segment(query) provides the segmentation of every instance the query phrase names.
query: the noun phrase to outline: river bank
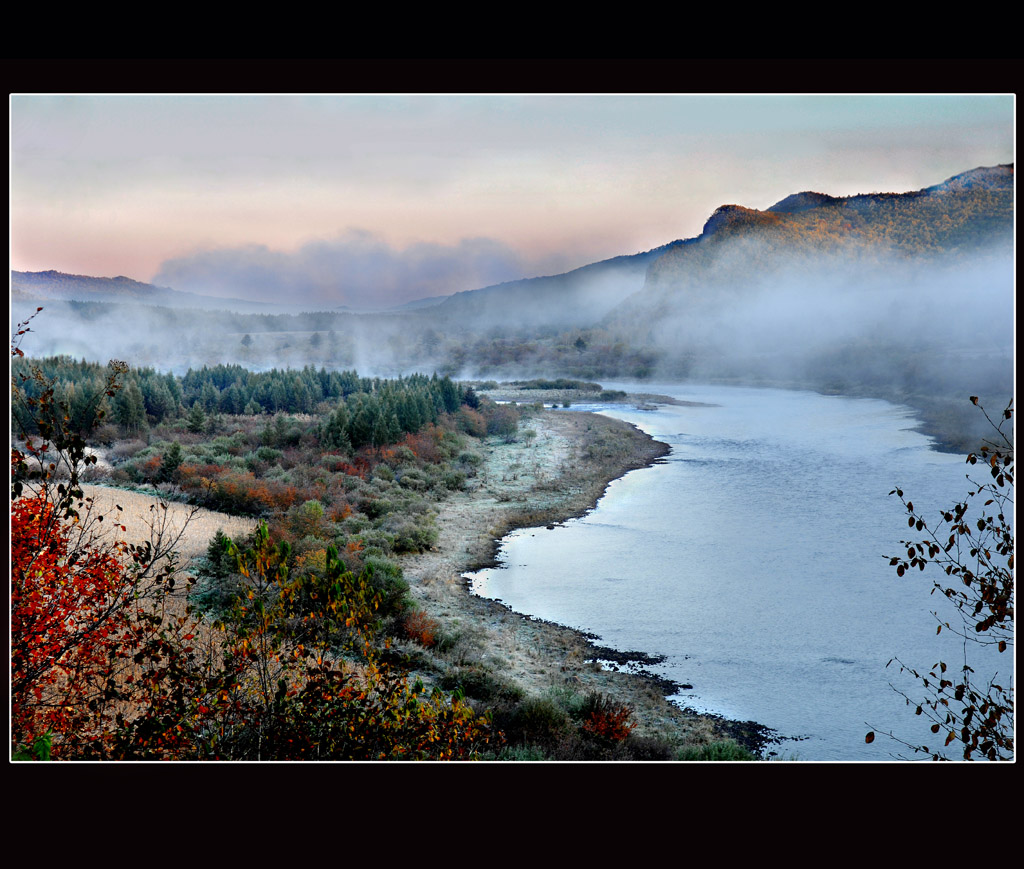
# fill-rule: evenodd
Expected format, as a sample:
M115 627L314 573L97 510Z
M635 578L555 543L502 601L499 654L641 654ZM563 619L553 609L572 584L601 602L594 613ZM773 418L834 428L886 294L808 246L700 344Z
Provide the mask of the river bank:
M641 652L618 652L600 647L600 640L569 627L523 616L501 603L471 594L465 574L497 563L501 538L512 530L556 524L591 511L611 481L632 470L655 463L669 452L669 448L625 422L594 414L544 410L523 421L517 442L486 444L476 479L438 505L439 541L434 551L402 558L403 571L421 608L449 630L457 631L475 659L501 679L534 696L566 689L581 693L598 692L633 707L637 735L665 739L678 746L706 744L729 737L758 753L770 740L771 734L754 722L730 722L684 710L665 699L676 687L641 669L643 663L655 663Z
M643 665L657 663L642 652L605 649L601 640L572 628L522 615L501 603L472 595L465 574L497 564L502 538L514 529L550 526L590 512L612 482L629 471L658 462L670 449L623 421L591 413L531 409L523 419L515 442L496 437L467 444L480 458L475 473L460 490L435 503L438 542L433 550L399 559L417 606L438 623L445 637L444 647L428 650L411 643L405 651L422 662L418 675L445 688L445 680L461 672L485 673L496 684L512 685L525 696L539 698L596 692L632 708L638 736L654 738L678 748L701 746L731 738L757 754L772 735L753 722L732 722L683 710L665 698L676 692L676 685L645 671ZM177 546L180 568L189 573L195 560L201 558L218 527L235 537L245 537L255 521L202 510L171 500L154 515L168 520L167 533L175 538L186 523L189 529ZM133 536L146 535L158 496L99 486L85 486L101 514L118 510Z

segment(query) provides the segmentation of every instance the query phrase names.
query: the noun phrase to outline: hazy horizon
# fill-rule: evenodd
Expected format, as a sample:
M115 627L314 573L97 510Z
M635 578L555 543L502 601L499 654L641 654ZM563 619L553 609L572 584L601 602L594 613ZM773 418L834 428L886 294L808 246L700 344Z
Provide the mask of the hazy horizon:
M385 307L527 277L553 274L697 235L714 209L729 202L763 210L794 192L813 190L836 196L921 189L978 166L1013 162L1014 95L226 95L25 95L11 95L11 269L119 276L206 295L329 307Z

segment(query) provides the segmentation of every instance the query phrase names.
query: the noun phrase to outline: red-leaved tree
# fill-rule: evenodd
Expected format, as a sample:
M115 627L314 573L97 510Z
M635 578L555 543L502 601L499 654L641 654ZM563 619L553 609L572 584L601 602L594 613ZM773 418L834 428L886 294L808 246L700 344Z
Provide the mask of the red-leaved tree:
M174 551L187 525L171 531L165 507L154 507L147 541L129 544L116 533L126 531L119 518L100 515L79 485L81 470L93 460L80 433L71 430L54 399L54 386L35 368L29 374L12 381L12 402L23 412L15 418L34 420L36 431L24 431L11 452L11 747L17 752L45 740L54 758L172 756L187 730L196 692L193 682L203 677L191 649L192 621L171 596L175 583ZM113 361L104 393L113 395L127 366ZM23 356L19 343L31 318L20 324L11 344L11 357Z

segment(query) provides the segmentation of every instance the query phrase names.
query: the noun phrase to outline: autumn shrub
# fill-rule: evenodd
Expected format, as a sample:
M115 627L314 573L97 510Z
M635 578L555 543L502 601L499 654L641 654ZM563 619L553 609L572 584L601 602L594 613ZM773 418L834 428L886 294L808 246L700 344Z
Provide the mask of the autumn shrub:
M283 522L291 534L298 538L307 536L324 537L330 535L330 523L326 518L323 504L316 500L308 500L300 505L291 506L285 515Z
M454 470L448 472L443 475L442 479L445 489L453 491L461 491L465 486L467 477L466 472Z
M389 500L371 495L360 499L357 505L361 513L373 521L386 515L394 509L394 505Z
M390 455L388 459L388 463L392 468L397 470L397 468L403 465L415 465L417 458L416 454L406 444L401 444L390 451Z
M111 447L107 454L107 459L110 463L115 465L132 458L146 448L147 444L142 439L128 439L119 441Z
M422 461L432 464L440 463L446 456L447 451L444 446L445 440L445 431L434 424L428 424L418 432L407 435L401 443L412 451L416 457Z
M632 733L620 743L622 759L640 761L668 761L676 759L676 750L672 744L663 738L651 736L640 736Z
M52 504L40 496L18 498L11 505L11 666L12 736L15 746L30 743L43 732L55 732L59 740L79 723L86 704L98 689L96 683L84 684L73 676L76 672L95 671L107 663L108 636L122 629L122 617L131 589L120 582L125 569L116 552L83 549L73 564L68 564L71 532L59 522ZM110 612L105 625L99 622L101 615Z
M430 692L385 661L369 642L379 623L380 595L370 580L369 570L356 574L345 569L334 550L328 550L324 572L294 577L287 569L290 552L286 545L273 546L265 526L260 526L253 547L234 552L240 569L250 585L250 594L239 598L231 614L220 623L225 632L224 660L235 675L217 703L206 751L210 757L233 759L450 759L473 757L494 742L491 726L462 700L437 690ZM362 662L347 666L328 652L339 637L347 637L350 651L358 652Z
M107 446L112 446L116 444L120 438L120 432L117 426L112 424L103 424L97 425L90 435L90 442Z
M173 757L186 750L190 723L205 676L195 663L193 619L165 605L175 583L174 563L165 559L177 541L156 538L155 544L139 545L101 541L88 530L96 519L85 509L73 523L60 515L59 505L43 494L16 498L12 503L11 678L12 745L30 745L43 733L51 734L54 759Z
M487 436L487 422L484 416L477 411L465 406L458 411L457 418L457 423L459 430L468 434L474 437L481 438Z
M384 463L374 466L372 473L372 478L376 480L382 480L388 482L395 481L395 474L391 467Z
M269 759L359 760L471 760L499 742L489 723L468 704L437 689L429 692L421 682L410 682L406 676L385 665L373 665L360 676L324 666L314 670L301 689L292 696L285 692L272 712L273 726L264 745L260 745L260 756Z
M128 472L123 468L115 468L105 474L104 482L115 487L129 487L132 483L132 479Z
M346 468L350 467L345 456L334 453L329 453L322 456L320 460L320 464L332 473L338 474L341 473L346 473Z
M417 609L406 612L402 619L402 629L405 637L418 643L426 648L430 648L435 645L440 626L438 622L421 609Z
M619 742L625 739L635 727L632 717L632 708L627 704L622 704L600 693L588 694L579 712L582 730L586 733L597 738L614 742Z
M513 442L518 428L520 414L518 408L510 405L494 405L487 416L487 434L500 437L506 442Z

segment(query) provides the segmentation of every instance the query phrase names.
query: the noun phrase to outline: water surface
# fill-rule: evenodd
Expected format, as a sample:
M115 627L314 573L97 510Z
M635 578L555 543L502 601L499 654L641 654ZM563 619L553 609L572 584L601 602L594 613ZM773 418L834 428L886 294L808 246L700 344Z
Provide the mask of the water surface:
M472 575L474 592L501 600L515 610L598 634L603 645L667 656L653 671L692 688L672 698L681 705L770 726L787 739L775 751L805 760L889 760L899 746L881 738L866 746L867 730L893 730L913 742L935 740L888 685L891 680L913 692L915 686L885 664L895 655L916 667L929 667L941 658L955 665L959 647L948 633L937 637L933 610L945 601L931 592L930 573L896 576L886 557L905 552L899 541L909 535L904 508L889 492L898 484L924 513L954 504L967 493L965 456L937 453L927 438L911 429L917 422L910 410L881 401L785 390L679 385L641 388L717 407L663 407L651 412L610 405L596 410L633 423L673 449L663 462L614 481L594 512L553 529L523 529L504 539L500 567Z

